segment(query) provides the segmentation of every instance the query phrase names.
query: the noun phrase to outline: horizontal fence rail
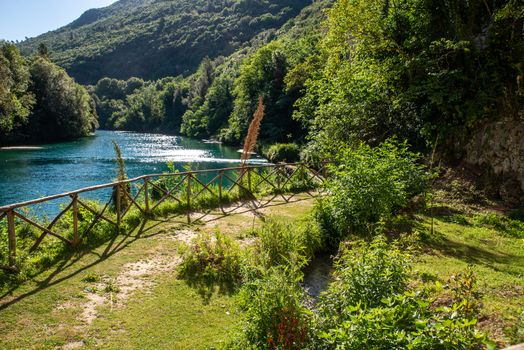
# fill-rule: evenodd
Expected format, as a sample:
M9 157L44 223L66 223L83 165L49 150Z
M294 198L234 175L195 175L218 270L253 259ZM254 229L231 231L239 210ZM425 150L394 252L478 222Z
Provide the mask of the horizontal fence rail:
M28 256L38 250L45 240L52 240L73 248L80 245L98 225L105 224L121 233L123 221L165 215L169 213L182 213L187 216L187 222L191 224L191 211L219 208L223 214L229 214L224 205L237 200L247 199L266 198L257 202L256 207L264 207L280 196L287 203L299 192L304 192L314 197L313 189L323 188L326 177L327 162L314 165L302 163L250 165L219 169L188 171L146 175L127 180L94 186L60 194L0 207L0 269L16 272L18 268L17 250L22 249L24 256ZM30 215L30 207L39 204L54 204L57 214L53 214L51 219L36 218ZM101 202L89 200L84 196L105 190L105 200ZM23 244L17 241L22 235L24 239Z

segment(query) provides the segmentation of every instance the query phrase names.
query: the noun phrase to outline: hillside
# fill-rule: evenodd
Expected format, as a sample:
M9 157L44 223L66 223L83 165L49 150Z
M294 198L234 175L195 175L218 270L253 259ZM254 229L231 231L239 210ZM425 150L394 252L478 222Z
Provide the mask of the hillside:
M52 61L63 67L80 83L91 84L106 76L121 79L126 79L133 76L142 78L147 80L193 72L204 57L226 56L241 48L260 32L278 28L291 18L297 15L311 0L286 1L266 0L223 0L210 2L206 0L121 0L106 8L89 10L74 22L57 30L27 40L19 45L24 54L32 54L42 44L47 45Z

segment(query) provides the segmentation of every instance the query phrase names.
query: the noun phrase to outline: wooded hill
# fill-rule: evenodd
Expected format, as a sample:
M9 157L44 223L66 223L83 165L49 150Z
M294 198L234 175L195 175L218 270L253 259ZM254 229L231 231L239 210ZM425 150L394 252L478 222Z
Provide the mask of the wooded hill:
M127 79L134 76L148 80L194 72L204 57L208 56L212 58L222 55L226 56L243 47L260 32L279 28L287 21L298 14L312 0L191 0L121 0L105 8L89 10L74 22L62 28L22 42L19 46L25 55L34 53L43 42L49 49L51 59L63 68L81 84L94 84L100 79L107 76L120 79Z

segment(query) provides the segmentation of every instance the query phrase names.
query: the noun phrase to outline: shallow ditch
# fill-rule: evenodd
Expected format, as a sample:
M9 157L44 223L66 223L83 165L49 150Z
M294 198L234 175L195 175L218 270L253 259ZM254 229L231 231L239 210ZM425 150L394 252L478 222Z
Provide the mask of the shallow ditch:
M304 289L312 299L314 305L322 292L327 289L328 286L331 279L331 275L333 270L333 260L330 254L320 254L311 260L307 267L304 270L304 280L302 284Z

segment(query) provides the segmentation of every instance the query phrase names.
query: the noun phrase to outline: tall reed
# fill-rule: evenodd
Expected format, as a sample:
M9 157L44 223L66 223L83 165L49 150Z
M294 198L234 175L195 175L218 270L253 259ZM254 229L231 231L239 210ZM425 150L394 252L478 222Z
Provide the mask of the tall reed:
M262 121L264 117L265 111L265 107L263 101L263 97L260 95L257 109L254 114L253 118L250 124L247 135L245 139L241 160L243 165L245 165L249 159L255 148L258 138Z

